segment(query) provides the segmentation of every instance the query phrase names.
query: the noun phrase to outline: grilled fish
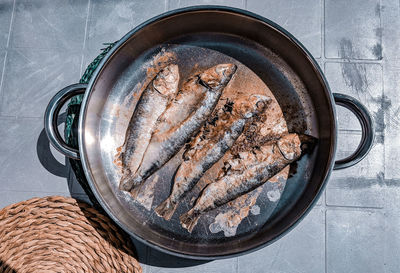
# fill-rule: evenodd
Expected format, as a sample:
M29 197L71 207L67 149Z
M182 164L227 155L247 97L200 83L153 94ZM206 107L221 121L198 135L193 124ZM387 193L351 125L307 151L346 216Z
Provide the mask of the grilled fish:
M177 96L170 102L165 111L158 119L154 134L155 135L165 134L165 133L181 123L182 122L195 111L199 104L203 99L208 89L198 83L199 81L199 75L195 75L187 80L182 87L178 92Z
M246 124L251 117L265 109L271 98L260 95L253 95L247 100L235 103L230 112L225 111L227 105L218 110L216 115L210 119L199 134L194 138L190 144L190 148L184 153L184 160L178 168L175 179L171 195L155 209L156 213L167 220L171 218L178 204L184 197L196 184L208 169L212 167L226 152L234 144L236 140L241 134Z
M195 75L185 82L182 87L178 92L175 98L170 101L165 110L157 119L155 127L152 127L157 134L165 133L166 132L183 121L193 112L204 97L207 90L206 88L198 84L199 75ZM141 161L146 148L150 140L149 138L146 138L146 146L144 146L144 151L140 154L140 158L135 163L135 169L130 172L126 175L124 186L124 190L128 191L131 189L133 181L132 178L133 175L136 171ZM157 105L154 110L157 110Z
M145 151L150 141L153 130L157 120L159 117L165 110L170 100L176 95L179 81L179 75L178 66L174 64L171 64L159 72L142 93L131 118L125 138L120 157L122 164L122 177L120 183L120 188L125 190L129 188L131 177L136 171L139 166Z
M221 95L223 90L232 77L236 70L235 64L220 64L208 69L199 75L197 85L202 86L206 91L205 96L194 112L179 124L165 132L155 131L152 136L141 163L132 180L132 186L131 193L134 198L138 191L137 187L156 171L172 158L184 145L201 127L213 111Z
M197 200L193 208L180 217L181 225L191 233L201 215L206 212L214 209L227 203L265 183L269 179L289 164L300 158L303 151L308 146L307 143L311 142L311 137L306 137L295 134L288 134L275 141L273 141L263 146L258 150L254 150L253 155L246 159L246 164L243 172L239 172L231 170L224 176L218 180L208 185Z

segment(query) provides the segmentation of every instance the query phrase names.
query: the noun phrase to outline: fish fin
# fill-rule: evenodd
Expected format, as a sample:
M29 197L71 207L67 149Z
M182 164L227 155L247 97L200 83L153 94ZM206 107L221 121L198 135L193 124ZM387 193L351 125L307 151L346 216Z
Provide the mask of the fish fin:
M120 184L119 186L120 190L126 191L130 191L133 186L133 180L131 176L131 172L129 171L125 173L124 173L122 177L121 176Z
M130 191L131 196L132 196L135 200L140 192L141 187L138 185L139 186L134 186Z
M118 156L117 155L115 159L119 161L123 162L124 153L125 152L121 151Z
M196 225L199 219L201 214L197 213L192 209L186 213L180 216L180 221L183 228L187 229L190 234Z
M170 220L174 213L178 205L177 203L171 202L173 201L169 198L165 199L160 205L155 208L155 211L158 216L162 217L166 220Z

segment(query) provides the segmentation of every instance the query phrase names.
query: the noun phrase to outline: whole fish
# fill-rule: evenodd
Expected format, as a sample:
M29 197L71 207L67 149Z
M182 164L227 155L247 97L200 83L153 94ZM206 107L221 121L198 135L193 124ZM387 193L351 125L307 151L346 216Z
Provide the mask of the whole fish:
M229 108L229 104L225 104L222 108L218 110L216 115L212 117L203 129L191 142L190 147L184 154L184 160L177 170L171 195L155 209L156 213L167 220L171 218L179 203L184 197L196 184L208 169L223 157L226 152L234 144L236 140L241 134L246 124L252 117L265 109L271 98L260 95L253 95L244 101L234 103L230 111L225 111Z
M166 67L157 74L155 78L151 81L141 95L136 106L128 126L120 157L122 164L122 177L120 183L120 188L125 190L130 182L132 174L134 174L139 166L143 156L149 143L156 123L158 118L165 110L169 102L177 94L179 79L178 65L172 64Z
M182 87L178 92L175 98L171 101L162 115L158 118L156 127L154 133L156 135L165 133L181 123L190 115L196 110L199 104L204 98L204 97L208 89L198 83L200 75L199 74L193 76L183 83Z
M229 202L244 194L249 192L265 183L268 179L272 177L289 164L300 158L301 154L305 151L308 146L307 144L312 142L312 138L307 136L302 136L295 134L288 134L275 141L271 142L254 151L253 155L245 159L244 172L231 170L224 176L218 180L208 185L202 192L200 196L197 200L193 208L180 217L181 225L191 233L201 215L206 212L212 210Z
M220 64L208 69L199 75L197 84L207 89L203 99L194 112L179 124L165 132L155 131L152 136L141 163L132 180L132 186L131 193L134 198L137 194L138 189L137 186L144 182L150 176L172 158L184 145L201 127L213 111L225 87L229 82L236 70L236 65L232 64Z
M178 92L175 98L172 99L168 104L166 108L159 108L165 110L158 118L155 126L152 127L152 132L157 131L157 133L164 133L180 123L188 117L197 107L199 102L203 99L206 92L206 88L197 84L200 75L195 75L185 82L182 87ZM145 136L146 144L140 154L135 161L134 169L132 168L126 172L124 179L123 190L129 191L132 187L133 181L132 177L139 166L151 137ZM157 105L155 105L154 111L160 112ZM135 142L130 145L135 145Z

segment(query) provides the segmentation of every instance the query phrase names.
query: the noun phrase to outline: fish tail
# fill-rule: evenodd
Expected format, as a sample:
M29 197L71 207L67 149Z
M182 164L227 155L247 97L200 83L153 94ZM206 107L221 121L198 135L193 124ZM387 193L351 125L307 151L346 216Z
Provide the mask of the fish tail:
M138 176L134 176L129 170L129 172L123 175L121 179L120 185L120 189L126 191L132 191L140 185L141 185L143 181L142 177Z
M174 213L177 208L178 204L172 201L171 198L167 198L167 199L163 201L160 205L155 208L155 211L158 216L162 217L166 220L170 220Z
M119 186L120 190L126 191L130 191L133 186L133 181L130 170L129 172L128 170L126 173L124 173L120 181L120 185Z
M191 233L193 229L196 225L200 217L200 214L195 212L192 208L191 210L190 210L186 213L180 216L180 219L181 225Z
M134 186L130 191L131 196L135 199L136 199L140 191L141 187L139 186Z

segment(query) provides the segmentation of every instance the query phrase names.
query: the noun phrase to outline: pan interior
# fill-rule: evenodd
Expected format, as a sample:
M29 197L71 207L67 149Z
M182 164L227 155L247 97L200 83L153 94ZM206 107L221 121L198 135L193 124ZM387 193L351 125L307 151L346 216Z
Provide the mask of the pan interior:
M298 220L314 199L321 187L330 163L332 135L332 125L329 116L333 113L320 78L311 76L310 72L317 73L303 55L298 57L304 66L293 65L290 55L295 53L280 54L279 50L298 50L289 40L285 40L292 48L282 49L274 47L276 41L271 41L269 48L267 37L263 44L238 34L218 31L197 31L174 35L167 31L158 37L154 33L152 39L140 32L128 40L108 61L107 66L99 72L86 105L83 138L85 159L92 188L97 194L101 202L115 221L131 234L144 241L163 250L182 255L201 257L220 257L237 253L257 247L274 239ZM261 208L261 214L257 215L250 214L239 226L235 236L225 237L222 232L214 233L208 232L207 216L203 222L204 228L196 228L192 234L181 228L177 219L179 215L188 208L181 207L169 223L156 216L152 210L148 211L142 206L130 201L128 196L117 189L116 170L114 162L115 134L121 136L122 127L118 128L118 121L121 117L115 114L116 107L125 103L127 98L135 91L135 86L146 77L146 64L164 48L177 52L181 78L187 78L192 72L193 63L197 63L199 67L207 68L219 63L233 62L242 64L256 74L270 89L281 107L288 127L289 132L306 133L319 138L319 144L311 154L303 156L296 164L292 164L290 174L279 202L265 202L265 196L259 196L257 203ZM162 169L170 175L162 176L156 187L153 202L153 209L169 192L171 175L177 163L172 160ZM327 116L323 118L315 113L325 111ZM141 46L133 46L141 40ZM192 16L192 22L197 21Z

